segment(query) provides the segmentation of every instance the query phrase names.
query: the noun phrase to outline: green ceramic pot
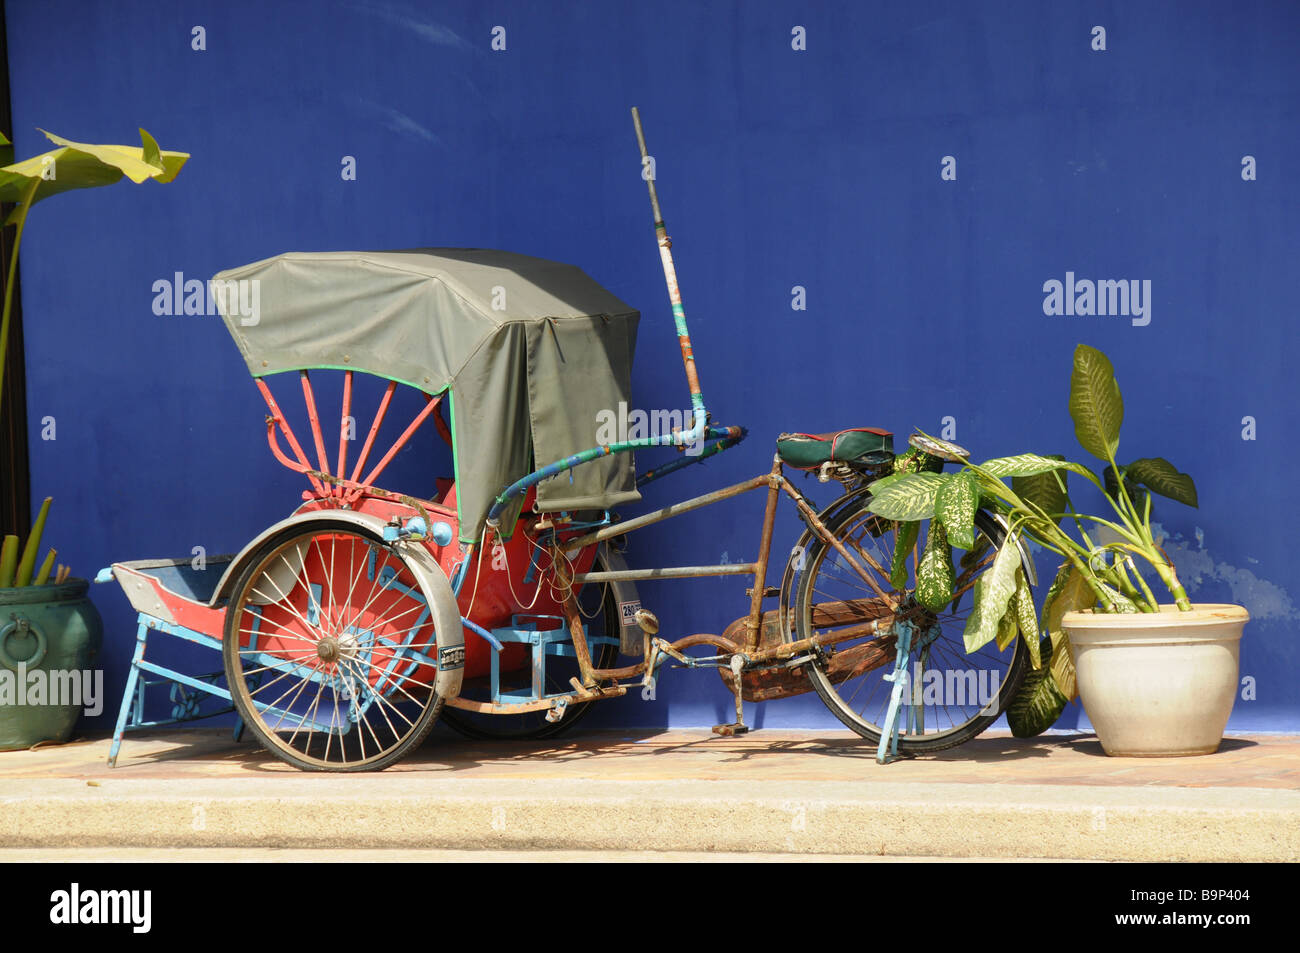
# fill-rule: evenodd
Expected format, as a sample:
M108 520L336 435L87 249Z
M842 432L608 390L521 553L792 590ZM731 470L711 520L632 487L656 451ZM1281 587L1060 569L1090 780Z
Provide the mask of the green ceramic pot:
M86 579L70 579L61 584L0 589L0 751L27 748L41 742L67 743L82 711L104 705L102 672L92 669L102 643L103 622L87 594L89 583Z

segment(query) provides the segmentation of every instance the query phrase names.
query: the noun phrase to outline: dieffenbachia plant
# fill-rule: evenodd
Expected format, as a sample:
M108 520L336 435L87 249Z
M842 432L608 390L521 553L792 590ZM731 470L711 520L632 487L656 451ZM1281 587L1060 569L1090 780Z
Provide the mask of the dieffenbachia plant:
M0 396L2 394L18 255L28 214L36 203L62 192L113 184L125 177L138 184L151 179L163 183L172 181L190 156L186 153L161 151L150 133L140 128L141 147L117 145L96 145L74 142L41 130L58 147L15 164L11 142L0 133L0 194L0 202L15 206L4 224L17 226L4 290L3 311L0 320ZM55 551L36 569L34 562L40 541L40 533L50 501L46 499L20 561L17 556L18 538L8 536L0 548L0 587L43 583L49 578Z
M1050 726L1076 692L1073 665L1059 624L1066 612L1091 608L1101 612L1158 612L1160 604L1139 570L1137 559L1149 565L1180 610L1193 608L1170 560L1154 537L1151 524L1151 492L1196 507L1197 497L1193 479L1162 458L1142 458L1122 467L1116 462L1124 404L1110 361L1097 349L1080 344L1074 354L1069 407L1079 445L1106 464L1101 474L1064 458L1027 453L973 464L959 448L925 436L925 442L962 462L961 470L948 473L896 473L872 484L871 512L902 524L896 537L911 550L919 521L930 520L928 540L917 567L916 599L936 612L966 595L953 589L952 546L968 550L958 565L965 571L988 557L986 540L975 543L974 512L982 506L1006 516L1012 540L1021 534L1064 559L1045 596L1040 627L1017 545L1003 545L971 589L972 605L963 636L970 653L995 640L1003 650L1021 633L1034 666L1007 714L1014 734L1036 734ZM1083 477L1099 490L1113 512L1099 516L1079 512L1071 501L1067 482L1070 472Z

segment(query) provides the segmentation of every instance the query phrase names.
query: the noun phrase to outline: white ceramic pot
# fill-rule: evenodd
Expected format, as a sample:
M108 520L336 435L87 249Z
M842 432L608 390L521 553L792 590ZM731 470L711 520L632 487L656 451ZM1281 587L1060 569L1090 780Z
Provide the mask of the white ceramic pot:
M1106 753L1111 756L1172 757L1213 753L1217 750L1238 690L1239 641L1249 615L1241 605L1202 604L1185 613L1170 605L1161 606L1161 613L1097 614L1090 611L1067 613L1062 621L1074 661L1081 701Z

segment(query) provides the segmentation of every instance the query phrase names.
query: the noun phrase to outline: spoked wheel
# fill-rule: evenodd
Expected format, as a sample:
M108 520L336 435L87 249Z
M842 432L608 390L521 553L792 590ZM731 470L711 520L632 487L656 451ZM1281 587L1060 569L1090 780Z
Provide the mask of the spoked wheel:
M928 523L922 525L916 545L906 561L907 577L905 588L896 591L888 579L894 552L897 524L881 520L862 507L855 507L827 529L875 580L885 599L832 546L818 541L808 555L798 585L794 614L797 637L849 635L826 650L822 659L807 665L810 681L827 706L843 723L873 743L878 743L894 685L883 677L894 672L896 635L887 621L871 632L873 620L895 613L913 625L913 652L900 720L906 733L899 738L899 750L912 753L935 752L959 745L985 731L1009 704L1025 674L1028 653L1019 637L1003 651L993 641L974 654L966 654L962 634L973 603L973 585L989 569L1006 533L985 511L976 513L974 550L952 550L956 598L937 614L918 605L914 597L916 567L925 546Z
M547 722L546 710L509 714L490 714L448 706L442 713L442 721L464 736L475 739L512 740L553 738L572 729L588 712L593 702L570 705L560 722ZM620 635L618 609L612 588L605 584L591 583L583 587L577 601L589 638L604 637L610 644L589 644L593 667L614 668L618 657L617 641ZM580 675L576 659L551 655L546 661L546 693L558 694L571 691L570 678ZM475 701L490 701L491 691L488 677L466 678L458 697ZM526 665L519 670L501 675L502 692L511 688L526 690L531 683L531 667ZM591 571L603 570L605 566L598 554Z
M264 746L281 759L303 770L340 771L378 770L390 765L424 741L444 702L433 689L437 654L432 596L424 591L406 561L373 533L346 521L324 519L288 529L266 541L237 582L227 609L223 647L225 670L236 709Z

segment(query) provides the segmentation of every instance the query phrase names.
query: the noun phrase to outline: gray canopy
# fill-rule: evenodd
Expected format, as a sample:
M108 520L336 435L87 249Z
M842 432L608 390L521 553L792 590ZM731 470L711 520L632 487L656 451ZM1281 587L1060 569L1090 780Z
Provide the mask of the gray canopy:
M492 500L504 487L541 466L597 444L598 415L630 402L630 374L639 314L574 266L498 250L434 248L384 252L289 253L219 273L213 280L213 297L254 378L287 371L326 368L361 371L407 384L434 396L449 390L461 540L475 539ZM631 453L599 458L538 485L539 510L601 509L639 499ZM502 533L510 534L518 508L503 514Z

